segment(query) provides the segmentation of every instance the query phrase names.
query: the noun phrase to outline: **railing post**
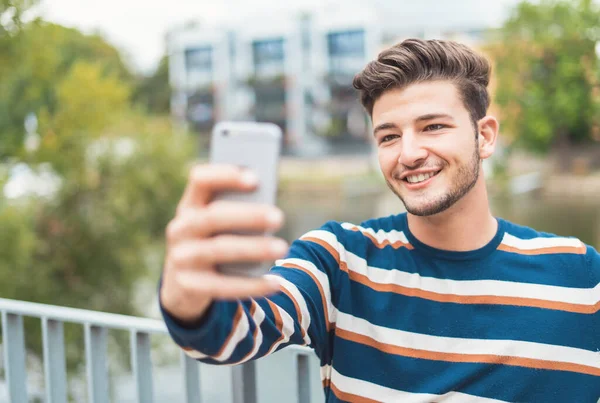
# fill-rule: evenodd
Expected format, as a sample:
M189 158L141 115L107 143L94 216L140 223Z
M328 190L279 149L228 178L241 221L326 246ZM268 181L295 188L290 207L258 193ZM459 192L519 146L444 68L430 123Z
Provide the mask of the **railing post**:
M65 357L64 338L63 323L59 321L46 318L42 318L43 347L45 382L47 401L49 403L63 403L67 401L67 383Z
M256 365L254 361L250 361L243 364L232 367L233 401L235 403L257 403L256 374Z
M186 403L201 403L200 387L199 380L199 365L197 361L185 354L182 349L181 354L181 359L183 374Z
M148 333L137 332L133 329L130 333L131 359L134 381L136 385L137 399L138 403L149 403L153 402L153 393L152 370L151 353L150 338Z
M310 381L309 362L309 358L306 354L298 353L297 356L297 374L298 396L298 403L310 403Z
M106 361L107 345L107 329L103 327L92 325L88 323L85 326L86 367L87 373L88 399L89 403L109 403L109 398L108 366Z
M11 403L28 403L27 393L26 370L26 354L24 338L23 319L21 315L13 314L2 311L2 319L4 354L6 377L6 382L8 385L9 399Z

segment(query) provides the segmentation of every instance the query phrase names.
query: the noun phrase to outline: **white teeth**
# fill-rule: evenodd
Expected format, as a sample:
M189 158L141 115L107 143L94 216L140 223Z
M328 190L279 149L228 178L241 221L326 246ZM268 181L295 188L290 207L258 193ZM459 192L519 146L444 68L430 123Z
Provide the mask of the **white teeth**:
M409 176L406 178L408 182L413 183L418 183L428 179L435 175L435 173L426 173L428 174L423 174L413 175Z

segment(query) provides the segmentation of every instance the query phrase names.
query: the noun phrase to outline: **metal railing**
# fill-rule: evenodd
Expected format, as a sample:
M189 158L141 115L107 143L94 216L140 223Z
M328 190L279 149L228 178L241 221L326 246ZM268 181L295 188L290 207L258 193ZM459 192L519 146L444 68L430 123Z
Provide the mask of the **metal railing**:
M110 401L107 338L108 331L113 329L129 331L130 337L131 366L136 393L136 401L142 403L154 403L153 367L151 353L151 335L166 335L167 330L163 322L158 320L4 299L0 298L0 311L2 315L2 328L5 378L11 403L28 403L26 357L23 317L35 317L41 320L46 403L67 403L67 378L63 323L73 323L83 325L84 335L88 402L93 403L105 403ZM266 362L266 367L253 361L237 366L229 367L231 381L223 399L219 398L219 402L229 400L233 403L250 403L276 401L281 397L274 397L272 390L283 388L286 402L307 403L316 401L320 387L318 375L318 363L311 349L300 347L291 347L273 355L276 361ZM181 352L180 357L183 401L187 403L207 402L200 389L200 369L210 371L212 366L201 364ZM280 378L283 369L285 379ZM269 374L260 377L262 371ZM270 356L262 360L272 360Z

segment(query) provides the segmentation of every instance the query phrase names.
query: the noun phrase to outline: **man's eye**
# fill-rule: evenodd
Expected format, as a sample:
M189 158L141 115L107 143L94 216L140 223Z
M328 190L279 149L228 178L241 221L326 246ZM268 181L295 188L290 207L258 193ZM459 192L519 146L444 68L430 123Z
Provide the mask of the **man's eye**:
M425 131L431 131L440 130L446 127L446 125L440 124L430 124L432 125L428 125L425 129Z
M381 140L381 144L382 143L393 140L394 139L400 136L393 134L395 135L388 135L384 136Z

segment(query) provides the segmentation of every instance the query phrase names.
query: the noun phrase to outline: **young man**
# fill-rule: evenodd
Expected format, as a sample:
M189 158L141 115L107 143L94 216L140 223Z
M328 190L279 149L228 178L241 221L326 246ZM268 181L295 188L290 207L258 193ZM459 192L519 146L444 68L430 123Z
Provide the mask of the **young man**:
M486 114L489 102L487 88L490 71L488 62L468 48L454 42L407 40L384 51L353 80L372 119L380 166L389 187L403 202L408 213L370 220L359 225L330 222L296 240L288 251L283 241L270 238L218 234L244 230L274 230L282 224L282 213L274 207L210 201L213 193L225 190L249 191L257 185L256 177L230 166L196 166L175 217L167 229L168 251L160 294L164 317L173 339L191 356L207 363L232 364L262 357L291 344L310 345L319 357L326 401L490 402L495 401L596 403L600 397L600 253L578 240L543 233L499 219L491 215L481 162L493 154L498 132L498 120ZM264 279L229 278L214 272L216 263L277 259L284 256Z

